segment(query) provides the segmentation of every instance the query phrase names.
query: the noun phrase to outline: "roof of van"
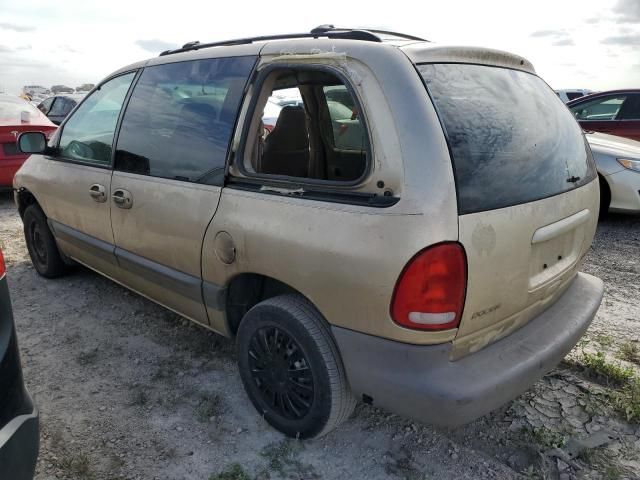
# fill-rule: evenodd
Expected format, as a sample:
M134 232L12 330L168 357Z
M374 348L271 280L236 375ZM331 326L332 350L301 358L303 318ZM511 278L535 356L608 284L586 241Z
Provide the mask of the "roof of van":
M190 42L177 49L164 51L158 57L134 63L118 70L113 75L150 65L160 64L205 58L212 53L218 54L222 51L238 56L247 55L258 55L262 53L275 53L273 46L288 54L310 54L309 45L358 45L362 48L394 47L403 51L413 63L468 63L483 64L526 71L535 74L534 66L523 57L504 51L477 47L438 45L424 39L411 35L374 29L361 29L337 28L331 25L321 25L308 33L288 34L253 37L206 43Z

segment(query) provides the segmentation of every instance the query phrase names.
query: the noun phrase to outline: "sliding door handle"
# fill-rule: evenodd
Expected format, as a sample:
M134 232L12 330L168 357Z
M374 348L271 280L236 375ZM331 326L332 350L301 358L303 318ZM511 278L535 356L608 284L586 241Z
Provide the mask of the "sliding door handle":
M106 188L102 185L98 184L94 184L90 186L89 192L90 196L98 203L102 203L106 202L107 198L106 193Z
M130 209L133 203L133 199L131 193L124 189L117 189L113 191L112 198L117 207L124 209Z

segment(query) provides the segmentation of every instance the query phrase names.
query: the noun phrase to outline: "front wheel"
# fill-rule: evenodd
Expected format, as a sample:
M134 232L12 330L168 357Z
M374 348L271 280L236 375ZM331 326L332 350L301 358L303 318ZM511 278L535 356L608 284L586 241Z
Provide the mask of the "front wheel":
M24 231L25 239L30 257L37 272L43 277L52 278L59 276L66 272L66 266L61 256L54 238L49 228L45 215L38 205L33 204L26 208L23 217Z
M237 336L237 348L240 373L246 392L256 408L272 426L290 437L307 438L322 436L336 427L350 415L355 405L355 400L350 390L337 348L321 315L306 299L297 295L282 295L261 302L248 311L240 325Z

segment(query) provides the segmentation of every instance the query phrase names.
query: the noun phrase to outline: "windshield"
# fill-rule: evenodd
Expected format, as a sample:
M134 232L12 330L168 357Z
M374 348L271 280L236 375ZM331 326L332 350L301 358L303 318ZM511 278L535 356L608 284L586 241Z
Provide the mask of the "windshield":
M582 185L595 178L595 170L588 146L577 123L557 95L536 75L504 68L466 64L423 64L418 67L439 114L451 151L457 187L459 213L464 214L506 207L537 200L561 193Z

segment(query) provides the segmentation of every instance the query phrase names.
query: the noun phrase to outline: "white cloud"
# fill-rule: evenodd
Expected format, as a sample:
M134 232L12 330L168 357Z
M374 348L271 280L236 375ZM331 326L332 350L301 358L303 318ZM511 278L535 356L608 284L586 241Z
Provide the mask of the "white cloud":
M509 0L423 2L418 15L406 4L374 4L370 2L323 0L321 8L303 9L299 1L286 0L275 3L252 0L240 2L212 2L208 0L192 0L179 4L181 8L160 8L158 1L102 0L66 0L62 3L48 0L22 0L2 3L2 24L20 28L3 28L1 44L13 51L0 52L1 88L16 93L24 83L37 83L47 85L67 83L73 86L86 82L95 83L117 68L158 53L166 48L197 40L204 42L257 35L308 31L319 24L332 23L341 26L368 26L405 32L442 43L475 45L507 50L524 56L533 62L538 73L554 88L582 87L601 90L640 84L640 72L632 67L640 56L640 47L632 45L617 49L618 58L608 54L614 46L601 43L604 38L637 33L632 22L624 23L633 30L623 33L617 20L633 18L634 9L627 15L618 15L625 1L605 0L516 2ZM31 45L31 50L16 51L13 45ZM557 35L530 34L545 31L561 33ZM631 6L640 4L640 0L629 0Z

